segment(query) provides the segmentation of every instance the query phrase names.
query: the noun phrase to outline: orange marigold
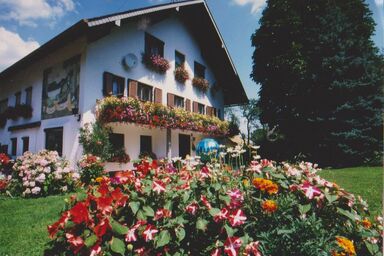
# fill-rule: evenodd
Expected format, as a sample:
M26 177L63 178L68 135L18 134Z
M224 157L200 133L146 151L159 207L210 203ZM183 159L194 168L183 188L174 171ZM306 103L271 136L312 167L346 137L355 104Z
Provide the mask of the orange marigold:
M253 183L254 186L261 191L264 191L271 195L273 194L277 194L278 192L278 185L270 180L262 178L254 178L252 183Z
M345 250L344 251L350 255L356 255L355 247L354 246L353 241L350 240L344 237L340 236L336 237L337 244L342 248Z
M367 218L364 218L361 222L361 223L363 226L363 227L367 229L371 228L372 224Z
M272 200L266 200L261 203L261 205L262 209L266 212L268 213L272 213L276 211L278 207L276 202Z

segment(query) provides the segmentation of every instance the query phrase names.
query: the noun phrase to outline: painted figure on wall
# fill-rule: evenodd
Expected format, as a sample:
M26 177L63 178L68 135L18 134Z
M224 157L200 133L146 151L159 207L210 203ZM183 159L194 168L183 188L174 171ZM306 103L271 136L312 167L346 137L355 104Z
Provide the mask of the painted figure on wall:
M70 115L71 115L78 110L79 79L80 69L80 57L79 55L65 61L61 64L56 65L44 71L42 106L42 119L47 119Z

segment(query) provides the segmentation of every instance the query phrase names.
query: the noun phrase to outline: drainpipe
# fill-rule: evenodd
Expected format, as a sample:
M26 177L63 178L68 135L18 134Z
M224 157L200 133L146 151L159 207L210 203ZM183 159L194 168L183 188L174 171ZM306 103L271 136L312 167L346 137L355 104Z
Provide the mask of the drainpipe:
M172 149L171 134L171 128L167 128L166 133L166 155L169 161L172 157L172 152L171 147Z

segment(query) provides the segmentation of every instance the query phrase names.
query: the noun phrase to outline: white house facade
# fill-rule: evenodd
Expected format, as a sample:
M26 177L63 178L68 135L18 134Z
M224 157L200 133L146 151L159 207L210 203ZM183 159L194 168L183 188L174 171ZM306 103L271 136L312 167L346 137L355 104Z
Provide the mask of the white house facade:
M45 148L56 150L75 164L83 152L78 140L79 128L96 120L97 102L107 96L126 97L133 97L143 101L151 101L173 108L178 107L191 111L224 119L224 106L245 103L247 98L240 80L206 4L203 0L193 0L161 5L80 21L1 73L0 74L0 120L0 144L1 150L15 157L26 151L35 152ZM152 151L158 158L194 154L194 146L202 137L211 137L211 134L183 129L164 129L123 122L109 124L131 159L136 159L142 151ZM169 61L169 68L163 73L155 72L142 62L142 57L154 53ZM186 70L190 78L183 83L177 81L174 74L175 68L181 66ZM200 77L209 81L209 87L205 92L192 84L193 77Z

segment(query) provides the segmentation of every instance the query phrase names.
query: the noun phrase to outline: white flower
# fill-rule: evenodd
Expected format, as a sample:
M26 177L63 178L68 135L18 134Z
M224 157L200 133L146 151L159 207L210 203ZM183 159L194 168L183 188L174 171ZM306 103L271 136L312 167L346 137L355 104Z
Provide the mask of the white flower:
M35 187L35 185L36 185L34 181L30 181L32 182L29 182L29 186L31 187Z
M182 158L180 157L174 157L171 159L174 163L175 162L182 160Z
M68 188L66 187L68 186L64 186L61 188L63 192L66 192Z
M39 187L35 187L31 190L32 194L38 194L41 190L41 188Z
M79 179L80 178L80 174L76 172L75 172L72 174L72 178L75 180Z
M22 193L26 194L30 194L31 192L30 188L28 188Z

